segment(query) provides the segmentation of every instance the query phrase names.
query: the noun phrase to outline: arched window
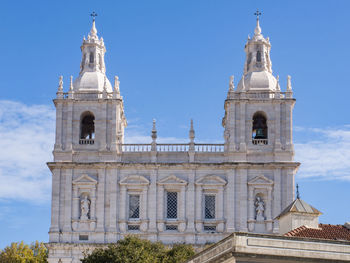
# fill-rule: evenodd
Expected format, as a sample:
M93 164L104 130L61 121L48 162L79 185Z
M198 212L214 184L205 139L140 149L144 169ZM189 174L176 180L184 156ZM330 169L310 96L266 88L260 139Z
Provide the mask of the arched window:
M251 61L252 57L252 53L250 52L249 52L247 60L247 71L249 71Z
M94 144L95 132L95 127L94 122L95 118L93 114L90 112L86 112L82 114L80 126L80 144Z
M267 120L264 113L260 112L258 112L254 114L253 119L253 123L252 134L253 144L267 144L268 133Z
M261 52L259 51L257 51L256 60L257 62L261 62Z
M89 63L94 63L94 53L92 52L90 52L89 61Z

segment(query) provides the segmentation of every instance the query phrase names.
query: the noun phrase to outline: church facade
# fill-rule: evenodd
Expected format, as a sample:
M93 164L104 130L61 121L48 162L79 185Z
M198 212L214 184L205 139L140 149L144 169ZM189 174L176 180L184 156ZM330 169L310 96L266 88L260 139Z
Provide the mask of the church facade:
M63 92L63 81L61 76L55 102L56 110L56 136L53 154L55 159L47 164L52 172L52 213L49 234L49 262L79 262L83 250L115 242L129 234L137 234L152 241L160 241L167 244L184 243L199 245L217 242L235 231L268 234L279 234L279 226L276 218L294 199L294 177L299 165L294 159L294 150L292 138L292 112L295 102L293 96L290 77L288 75L286 91L281 91L278 77L273 76L270 56L271 42L262 35L258 19L254 36L248 39L245 48L246 58L243 76L235 89L233 76L230 79L222 124L224 128L224 144L199 144L195 142L195 134L192 121L189 133L189 141L182 144L158 144L156 125L154 120L149 144L124 144L124 130L127 124L118 80L115 76L113 87L107 77L104 56L106 51L103 39L98 37L94 21L88 38L83 40L80 73L76 79L71 78L68 92Z

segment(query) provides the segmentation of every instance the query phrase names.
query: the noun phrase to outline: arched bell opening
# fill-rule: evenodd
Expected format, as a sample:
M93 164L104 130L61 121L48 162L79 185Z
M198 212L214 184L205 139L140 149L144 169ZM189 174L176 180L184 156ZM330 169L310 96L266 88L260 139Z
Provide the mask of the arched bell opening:
M268 144L268 131L267 120L266 115L262 112L258 112L254 114L253 119L252 138L252 143L256 145L264 145Z
M90 112L86 112L82 114L80 124L80 138L79 143L82 144L94 144L95 134L95 126L94 122L95 118L93 114Z

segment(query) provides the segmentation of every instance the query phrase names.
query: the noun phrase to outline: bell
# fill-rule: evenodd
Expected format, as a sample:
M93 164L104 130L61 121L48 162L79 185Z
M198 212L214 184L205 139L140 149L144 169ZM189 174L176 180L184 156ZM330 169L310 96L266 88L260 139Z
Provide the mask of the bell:
M256 130L256 134L255 139L261 139L265 138L264 133L264 132L263 128L257 128Z

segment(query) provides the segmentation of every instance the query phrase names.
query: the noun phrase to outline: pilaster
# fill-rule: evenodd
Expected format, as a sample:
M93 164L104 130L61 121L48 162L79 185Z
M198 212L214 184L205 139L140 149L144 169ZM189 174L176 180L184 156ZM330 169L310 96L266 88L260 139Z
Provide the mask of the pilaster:
M97 203L96 207L97 215L97 225L96 232L104 232L105 230L104 222L105 210L105 186L106 170L104 169L98 169L98 176L97 195Z
M235 172L234 168L226 171L227 184L226 191L226 218L227 222L226 227L226 231L230 233L235 231L235 225L234 221L235 215Z

